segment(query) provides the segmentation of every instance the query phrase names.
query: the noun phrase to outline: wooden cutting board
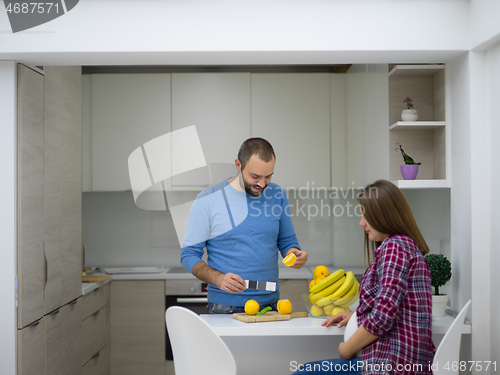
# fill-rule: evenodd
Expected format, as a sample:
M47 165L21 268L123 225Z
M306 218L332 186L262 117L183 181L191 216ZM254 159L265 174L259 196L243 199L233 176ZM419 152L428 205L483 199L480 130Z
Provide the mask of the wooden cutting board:
M108 280L112 277L109 276L99 275L82 275L82 282L97 283Z
M293 318L307 317L309 313L305 312L299 312L288 314L281 314L276 311L270 311L260 316L253 315L249 315L245 313L234 313L233 318L247 323L260 322L278 321L282 321L289 320Z

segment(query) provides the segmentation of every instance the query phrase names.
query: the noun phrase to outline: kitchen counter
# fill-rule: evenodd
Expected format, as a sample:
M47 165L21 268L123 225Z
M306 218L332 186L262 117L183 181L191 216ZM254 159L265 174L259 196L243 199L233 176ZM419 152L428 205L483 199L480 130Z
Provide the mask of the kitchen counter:
M102 286L110 282L114 278L112 277L108 280L107 280L97 283L82 282L82 296L89 293L90 292L97 289ZM93 275L104 275L106 274L100 273L96 273Z
M159 270L154 272L140 272L140 270L149 267L138 267L139 272L133 272L132 267L126 267L126 273L115 273L111 274L111 280L106 281L99 283L82 283L82 295L84 295L91 291L96 289L108 282L112 280L178 280L180 279L193 280L197 279L194 276L182 267L159 267ZM316 266L306 267L299 269L279 266L279 279L284 280L309 280L313 278L313 271ZM365 271L362 269L346 268L346 270L351 270L357 275L362 275ZM95 275L108 275L107 273L101 272L95 273ZM328 268L330 272L334 272L337 268L329 267ZM101 267L101 269L106 269L106 267Z
M321 326L322 322L327 318L305 317L307 318L296 318L286 321L251 323L242 322L233 318L232 315L214 315L202 314L201 317L219 336L312 336L339 335L343 336L345 328L331 327L326 328ZM433 318L432 329L432 334L445 334L448 329L455 319L452 315L445 314L445 316ZM471 334L471 324L464 324L462 328L462 334Z
M82 283L82 296L113 280L177 280L181 279L194 280L197 278L182 267L161 267L158 272L148 272L144 273L138 272L133 272L132 267L127 267L126 273L114 273L109 275L112 279L98 283ZM299 269L280 267L279 272L279 279L313 279L313 269L306 267ZM92 275L108 275L106 272L97 272ZM107 267L100 267L104 270ZM145 267L140 267L140 269Z
M272 322L246 323L236 320L230 315L211 315L203 314L199 316L223 339L236 361L238 375L268 374L285 375L295 372L300 364L323 359L338 357L337 350L338 346L343 340L345 327L322 327L321 323L326 319L309 317L305 318L295 318L288 321ZM437 345L454 319L450 314L443 317L435 318L432 325L433 339L436 338L435 344ZM471 334L471 324L463 324L462 334ZM252 348L252 355L248 355L248 348Z

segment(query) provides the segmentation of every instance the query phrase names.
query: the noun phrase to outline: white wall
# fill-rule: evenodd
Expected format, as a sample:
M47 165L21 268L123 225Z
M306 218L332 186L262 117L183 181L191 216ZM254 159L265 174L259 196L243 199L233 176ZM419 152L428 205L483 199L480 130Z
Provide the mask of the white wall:
M329 1L319 0L243 0L129 1L82 0L66 15L32 29L12 35L6 13L0 11L0 58L47 65L142 64L246 64L281 63L285 64L310 63L404 62L447 61L459 51L466 51L469 47L468 25L469 19L469 0L428 0L408 1L386 0Z
M498 22L498 16L500 13L500 2L496 0L470 0L470 31L471 45L472 49L479 48L487 48L494 45L500 41L500 22Z
M16 257L17 237L16 219L17 215L16 175L17 167L17 141L17 68L15 62L5 61L0 61L0 118L0 138L2 142L0 149L1 171L0 196L0 237L2 241L0 255L0 302L0 374L16 374L16 342L17 328L15 298Z
M496 154L500 148L500 110L497 100L500 94L500 43L498 43L487 50L487 64L488 78L487 76L488 87L486 91L488 114L488 150L487 155L490 162L488 171L486 172L490 175L489 184L490 198L487 202L483 201L482 204L486 204L489 208L489 220L485 220L485 224L490 228L489 235L489 245L488 249L489 255L489 292L486 296L490 302L490 310L489 329L491 333L490 348L491 358L500 361L500 323L498 317L498 311L500 311L500 302L498 290L500 290L500 279L497 277L500 264L500 248L498 245L498 225L497 221L500 210L500 202L498 198L498 188L500 185L500 179L498 163L495 159Z

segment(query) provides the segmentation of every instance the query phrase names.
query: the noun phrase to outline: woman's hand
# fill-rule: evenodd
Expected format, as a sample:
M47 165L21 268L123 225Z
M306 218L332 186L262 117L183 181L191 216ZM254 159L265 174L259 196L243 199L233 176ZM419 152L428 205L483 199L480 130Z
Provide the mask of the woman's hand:
M342 313L337 313L337 314L326 319L321 325L324 326L328 327L332 325L337 325L339 328L343 326L347 325L348 322L350 318L354 312L340 312Z

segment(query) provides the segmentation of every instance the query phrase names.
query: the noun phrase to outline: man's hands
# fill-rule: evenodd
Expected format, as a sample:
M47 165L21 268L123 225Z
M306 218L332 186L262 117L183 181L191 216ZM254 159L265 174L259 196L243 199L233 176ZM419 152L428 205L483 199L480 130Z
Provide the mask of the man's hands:
M238 275L232 273L228 273L224 274L219 271L214 269L201 260L193 266L192 272L194 276L203 281L216 286L220 289L226 291L230 293L235 293L242 292L246 289L246 285L244 280Z
M320 325L328 327L332 325L337 325L339 328L343 326L347 325L348 322L350 318L354 312L342 312L337 314L329 317Z
M299 269L304 266L307 261L308 257L308 253L297 248L291 248L287 251L286 255L293 253L296 255L296 259L295 263L290 267L293 268Z
M238 275L231 273L225 273L227 274L220 273L219 278L219 283L215 285L220 289L226 291L230 293L234 293L243 292L246 288L246 284L244 280Z

